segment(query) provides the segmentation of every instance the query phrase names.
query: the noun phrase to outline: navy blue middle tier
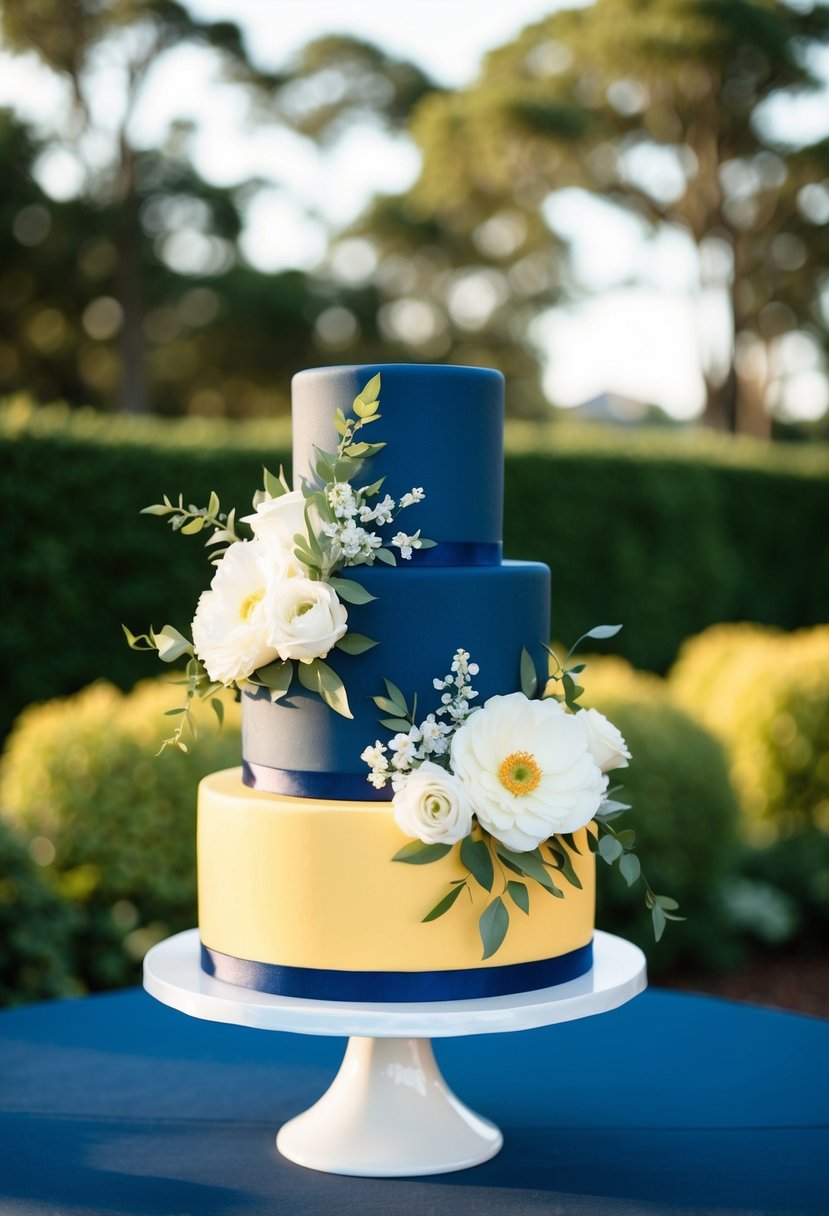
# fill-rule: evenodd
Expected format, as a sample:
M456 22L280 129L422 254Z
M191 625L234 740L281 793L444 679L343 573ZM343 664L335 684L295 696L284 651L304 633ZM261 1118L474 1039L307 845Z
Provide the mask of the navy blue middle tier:
M363 430L357 439L387 444L379 456L367 461L358 484L367 484L381 476L386 478L382 491L397 499L417 485L425 490L425 501L404 511L399 527L439 542L437 547L417 555L417 561L435 565L493 564L499 561L502 538L504 388L501 373L492 369L457 366L405 364L339 366L305 370L292 377L293 466L295 487L313 476L316 449L335 452L339 439L332 422L337 407L350 417L353 400L376 373L381 373L380 420Z
M361 752L378 738L387 740L391 733L377 722L381 714L370 698L385 694L383 677L393 680L409 700L417 692L419 721L439 707L441 693L433 688L433 679L447 674L455 651L464 647L481 669L473 681L479 706L490 696L520 689L519 663L522 646L530 651L540 672L547 666L543 646L550 638L550 572L546 564L510 561L498 565L445 568L424 566L360 567L352 575L377 599L366 605L348 607L349 629L368 635L379 644L359 657L333 650L325 661L342 676L354 720L338 715L294 682L288 695L273 706L265 692L243 695L243 758L246 783L272 792L314 798L366 800L393 796L390 788L376 793L366 780L368 769L360 759Z

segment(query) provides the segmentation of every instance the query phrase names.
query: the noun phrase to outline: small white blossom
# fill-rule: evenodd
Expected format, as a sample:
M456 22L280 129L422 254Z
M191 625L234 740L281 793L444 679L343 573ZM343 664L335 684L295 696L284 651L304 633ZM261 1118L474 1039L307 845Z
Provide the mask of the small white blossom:
M386 774L377 770L374 770L369 773L367 779L372 786L377 789L383 789L387 783L388 778Z
M413 549L420 549L422 545L418 529L416 533L410 536L402 531L398 532L392 539L390 543L400 549L401 556L405 561L411 558Z
M402 770L410 768L413 760L421 758L415 742L409 735L401 732L395 735L389 742L389 750L394 753L391 763L396 770Z
M366 748L361 754L360 758L373 769L375 768L388 769L388 761L385 755L387 749L381 741L377 740L374 745Z
M327 488L327 498L330 506L337 518L353 518L358 511L353 489L348 482L335 482Z
M443 690L445 687L445 681L437 678L433 679L433 687L437 690Z
M414 487L411 491L404 494L400 501L400 508L406 508L420 502L426 497L422 487Z
M396 505L395 500L387 494L373 509L364 504L360 508L360 519L363 523L372 521L376 521L381 526L392 522L393 514Z

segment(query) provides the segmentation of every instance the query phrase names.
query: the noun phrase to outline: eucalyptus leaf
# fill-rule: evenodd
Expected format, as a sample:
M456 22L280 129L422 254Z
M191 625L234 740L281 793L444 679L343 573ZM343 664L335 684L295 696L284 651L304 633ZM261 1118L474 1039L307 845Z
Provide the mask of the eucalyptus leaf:
M165 505L157 504L142 508L139 513L142 514L157 516L163 516L169 513L171 509L170 504Z
M278 498L284 495L286 491L282 478L282 471L280 468L280 477L275 476L266 468L263 469L264 485L265 491L271 499Z
M374 550L374 557L382 563L391 566L396 566L396 559L392 551L384 547Z
M379 396L381 385L381 373L376 373L365 385L355 400L354 405L358 402L365 404L375 402Z
M679 906L678 902L673 898L662 895L655 895L655 904L666 911L676 911Z
M192 643L171 625L165 625L160 631L151 633L152 638L158 650L159 658L164 662L169 663L174 661L186 654L192 655L193 651Z
M217 718L220 728L223 724L224 720L224 704L218 697L212 697L210 703L212 708Z
M207 515L213 518L217 517L220 509L220 501L216 491L211 491L207 511Z
M612 864L621 857L623 851L623 847L615 837L611 835L604 835L599 839L598 846L598 852L605 862Z
M563 893L558 889L543 863L538 849L521 853L511 850L496 842L495 847L497 855L515 872L535 880L551 894L562 897Z
M385 718L379 720L380 724L387 729L399 732L408 733L411 727L411 723L406 720L398 718Z
M428 864L439 860L447 855L451 851L452 845L436 843L428 844L418 840L412 840L405 845L393 856L392 860L409 864Z
M453 887L431 910L422 920L423 924L437 919L446 913L454 903L464 888L464 884L462 883Z
M656 903L651 911L654 936L656 941L659 942L664 932L666 925L666 918L662 908Z
M408 709L406 700L404 695L397 685L392 682L388 678L384 677L384 683L389 698L405 713Z
M479 930L483 947L483 960L487 959L496 953L505 938L509 925L509 914L503 901L499 895L486 907L479 920Z
M538 689L538 679L533 659L526 648L522 648L520 660L520 676L521 690L528 699L532 699L536 696Z
M483 840L474 840L471 835L463 839L460 846L460 861L468 869L480 886L486 890L491 891L494 879L494 872L492 860L489 849Z
M529 893L526 884L511 879L507 884L507 891L515 905L526 914L529 914Z
M364 635L354 632L347 632L336 644L337 648L348 654L357 655L362 654L377 645L376 641Z
M353 580L333 577L328 580L330 586L337 594L339 598L352 605L360 605L372 602L376 598L369 593L357 582Z
M270 690L272 694L271 698L272 702L287 693L293 677L294 665L290 660L280 661L279 660L257 670L256 675L260 683ZM275 698L274 693L278 694Z
M198 515L182 526L181 531L182 535L191 535L199 533L204 526L205 522L204 516Z
M639 859L634 853L626 853L619 859L619 869L628 886L632 886L640 877L641 867Z
M353 718L349 705L344 685L338 674L327 664L320 659L315 659L310 664L298 663L300 681L308 689L316 692L328 706L347 719Z

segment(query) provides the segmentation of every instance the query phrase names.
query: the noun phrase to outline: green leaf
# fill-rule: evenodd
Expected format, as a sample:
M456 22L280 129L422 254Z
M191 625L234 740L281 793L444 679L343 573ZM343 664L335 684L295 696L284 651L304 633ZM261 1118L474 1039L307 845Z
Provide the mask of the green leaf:
M381 385L381 374L378 373L369 380L355 399L354 404L355 413L358 401L362 405L368 404L376 402L379 396Z
M557 862L559 871L568 883L576 889L582 889L582 884L574 869L569 855L565 847L556 841L551 841L549 844L550 850Z
M387 565L396 566L396 559L393 553L388 549L382 546L381 548L374 550L374 558Z
M208 516L214 518L218 515L220 508L220 501L216 491L211 491L208 504L207 511Z
M385 477L381 477L381 478L366 486L362 487L362 492L365 497L372 497L377 495L386 479Z
M358 458L363 456L370 451L370 444L363 442L357 442L351 444L344 449L345 454L353 458Z
M655 904L666 911L676 911L679 906L677 901L669 897L661 895L655 895Z
M526 914L529 914L529 893L526 884L511 879L507 884L507 892L517 907Z
M271 701L274 702L287 693L293 676L293 664L290 660L282 661L278 660L257 670L256 675L260 683L271 691Z
M556 886L544 865L538 849L522 853L514 852L496 841L495 846L497 855L515 872L535 880L550 893L558 897L563 897L563 893Z
M612 864L622 856L623 851L623 847L615 837L611 835L604 835L600 837L598 844L598 852L605 862Z
M336 644L337 648L349 654L358 655L376 646L377 642L364 635L357 633L347 632Z
M619 861L619 869L628 886L632 886L640 877L641 869L639 858L635 854L629 853L625 853Z
M622 624L616 625L601 625L593 628L584 634L580 640L589 639L605 640L615 636L622 630Z
M152 637L157 647L159 655L162 661L167 663L174 662L183 655L193 653L193 647L191 642L172 626L166 624L159 632L153 632Z
M451 849L451 845L436 843L428 844L419 840L414 840L406 844L393 856L392 860L409 864L427 864L442 859Z
M332 668L318 658L307 664L301 662L297 664L299 680L308 691L316 692L327 705L342 716L349 719L354 718L349 707L346 693L342 680Z
M453 887L431 910L422 920L423 924L437 919L450 909L466 885L462 883Z
M494 878L494 872L492 860L489 849L483 840L474 841L471 835L463 839L460 848L460 861L471 873L480 886L486 890L491 891Z
M156 646L148 635L134 635L127 626L122 623L122 628L128 645L131 649L138 650L157 650Z
M408 710L407 702L404 695L397 685L392 682L388 678L384 677L384 683L389 698L393 702L406 714Z
M339 598L352 605L361 605L371 602L377 598L369 594L357 581L341 578L329 578L328 583L337 594Z
M286 491L284 483L284 476L281 469L279 478L275 476L265 467L263 471L265 491L271 499L280 497L284 495Z
M168 514L170 509L171 509L169 505L157 504L142 508L139 513L142 514L157 516L162 516Z
M347 426L345 416L341 408L337 407L334 416L334 425L336 430L339 435L344 436L346 432Z
M182 535L191 535L199 533L204 526L205 522L204 516L198 515L182 526L181 531Z
M220 699L213 697L210 702L218 721L220 728L223 724L224 720L224 704Z
M534 698L538 690L538 678L533 659L526 648L522 648L520 662L520 674L521 690L528 699Z
M385 713L396 716L402 711L400 705L396 702L384 697L373 697L372 699L377 707Z
M380 724L386 728L393 731L398 732L408 733L411 727L411 723L406 720L398 718L385 718L379 720Z
M580 851L576 844L574 833L560 833L559 838L570 850L578 855L581 855Z
M495 954L504 940L509 924L509 914L503 901L499 895L486 907L479 920L479 930L483 947L483 956L484 960Z
M656 903L651 910L654 937L656 942L659 942L664 932L666 925L666 918L662 908Z
M184 714L188 711L186 706L181 706L183 707L178 707L169 709L165 711L163 716L175 716Z
M438 542L434 540L426 538L420 537L420 549L423 550L430 549L436 547Z

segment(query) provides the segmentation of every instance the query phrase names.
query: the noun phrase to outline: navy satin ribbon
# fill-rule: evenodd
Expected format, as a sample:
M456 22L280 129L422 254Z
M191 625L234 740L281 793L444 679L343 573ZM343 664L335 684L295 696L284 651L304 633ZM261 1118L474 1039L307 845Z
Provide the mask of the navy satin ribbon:
M275 794L309 799L341 801L390 801L393 797L393 791L390 786L379 790L374 788L363 773L338 773L279 769L242 759L242 780L246 786Z
M401 567L420 565L434 567L492 566L500 564L502 559L502 544L498 542L466 542L440 541L433 548L414 550L411 559L403 560L398 557L397 565Z
M255 962L222 953L201 944L201 967L207 974L221 981L275 995L330 1001L381 1002L407 1002L475 999L536 990L567 982L586 974L593 965L592 943L551 959L499 966L441 971L401 972L362 972L307 968Z

